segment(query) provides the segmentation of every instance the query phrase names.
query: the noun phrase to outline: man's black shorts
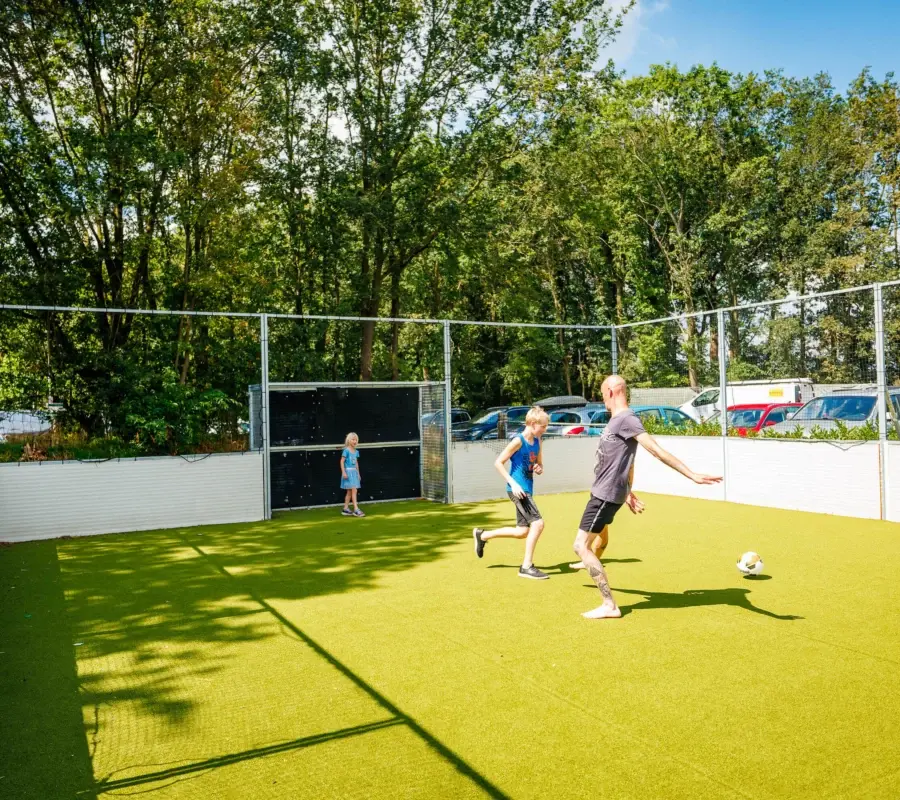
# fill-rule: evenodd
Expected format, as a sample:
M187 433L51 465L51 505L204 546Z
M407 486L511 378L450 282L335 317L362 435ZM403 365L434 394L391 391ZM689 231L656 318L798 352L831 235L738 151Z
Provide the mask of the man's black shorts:
M516 521L518 527L529 527L533 522L540 521L542 516L533 500L533 496L527 495L523 498L516 498L511 492L507 492L509 498L514 504L516 508Z
M603 500L592 495L585 509L580 525L580 529L586 532L593 533L600 533L606 525L611 524L616 514L623 504L619 503L613 503Z

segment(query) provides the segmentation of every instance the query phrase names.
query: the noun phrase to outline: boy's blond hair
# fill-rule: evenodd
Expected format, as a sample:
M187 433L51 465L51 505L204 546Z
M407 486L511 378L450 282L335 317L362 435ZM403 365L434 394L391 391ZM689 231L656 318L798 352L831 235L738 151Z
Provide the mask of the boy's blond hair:
M346 435L345 440L345 446L349 446L351 438L356 438L357 442L359 438L355 432L351 432Z
M549 416L543 408L539 406L533 406L527 413L525 419L526 425L547 425L549 422Z

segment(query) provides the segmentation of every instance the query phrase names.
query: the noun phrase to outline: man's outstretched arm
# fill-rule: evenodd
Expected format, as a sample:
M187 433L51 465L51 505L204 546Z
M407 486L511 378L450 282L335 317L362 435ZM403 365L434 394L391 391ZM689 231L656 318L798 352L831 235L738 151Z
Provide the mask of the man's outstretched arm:
M698 484L713 484L721 482L722 477L693 472L682 462L662 447L651 434L644 432L635 437L642 447L663 463Z

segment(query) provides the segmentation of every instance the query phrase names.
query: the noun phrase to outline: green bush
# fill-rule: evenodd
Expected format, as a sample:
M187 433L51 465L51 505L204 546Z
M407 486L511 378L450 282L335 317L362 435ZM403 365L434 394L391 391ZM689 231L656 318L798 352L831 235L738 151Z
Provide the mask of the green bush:
M878 427L870 422L860 426L849 426L837 419L834 427L824 428L815 425L807 434L799 424L793 430L777 432L767 428L760 432L748 430L743 438L754 438L800 440L804 439L842 441L878 441ZM643 420L644 428L653 435L678 436L721 436L721 429L718 421L682 426L667 425L661 420L649 418ZM889 440L898 440L897 434L893 427L889 426L887 436ZM729 428L728 436L740 436L736 428Z

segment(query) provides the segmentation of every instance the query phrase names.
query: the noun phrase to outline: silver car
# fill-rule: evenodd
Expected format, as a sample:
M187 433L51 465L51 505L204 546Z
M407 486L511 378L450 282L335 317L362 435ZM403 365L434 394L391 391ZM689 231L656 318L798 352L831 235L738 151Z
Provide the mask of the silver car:
M867 425L877 427L877 387L865 387L856 389L838 390L831 394L814 398L798 409L790 419L775 425L768 429L776 433L793 433L800 427L804 437L810 437L814 429L825 431L838 429L839 424L849 428L861 427ZM887 415L896 417L900 416L900 389L889 390L890 404Z
M604 409L571 408L550 412L550 420L545 436L599 436L609 419L609 413Z

